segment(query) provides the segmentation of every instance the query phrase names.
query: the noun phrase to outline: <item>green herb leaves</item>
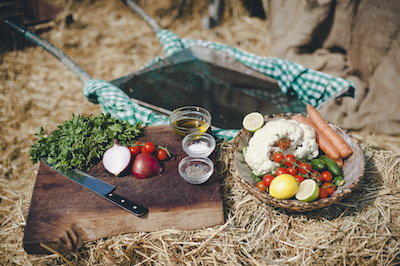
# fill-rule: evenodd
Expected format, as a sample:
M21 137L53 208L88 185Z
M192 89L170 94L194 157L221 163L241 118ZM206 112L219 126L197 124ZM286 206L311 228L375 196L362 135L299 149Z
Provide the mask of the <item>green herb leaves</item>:
M135 141L133 140L142 134L141 126L143 122L139 122L132 126L129 122L113 118L110 114L91 116L76 116L72 113L72 118L66 121L48 136L46 138L42 126L37 135L39 138L38 142L31 146L30 153L32 163L37 163L41 157L47 157L50 163L54 163L56 168L61 168L66 169L77 168L83 171L87 171L94 165L100 161L105 151L113 146L113 140L116 139L119 145L131 146Z

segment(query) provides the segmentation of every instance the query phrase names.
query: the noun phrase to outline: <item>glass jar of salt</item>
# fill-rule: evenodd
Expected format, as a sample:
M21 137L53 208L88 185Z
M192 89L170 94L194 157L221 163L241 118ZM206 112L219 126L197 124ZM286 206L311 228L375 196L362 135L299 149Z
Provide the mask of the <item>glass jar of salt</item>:
M208 143L207 143L203 141L199 141L199 142L191 144L188 146L188 150L195 153L202 153L206 152L209 148Z
M211 135L207 133L192 133L186 136L185 136L183 140L182 141L182 146L185 152L190 156L204 157L208 157L213 151L215 148L216 143L214 137Z

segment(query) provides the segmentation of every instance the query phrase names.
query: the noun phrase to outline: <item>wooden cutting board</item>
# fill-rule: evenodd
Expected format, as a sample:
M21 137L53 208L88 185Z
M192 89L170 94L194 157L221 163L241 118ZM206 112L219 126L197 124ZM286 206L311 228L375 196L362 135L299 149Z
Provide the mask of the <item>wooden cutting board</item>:
M41 246L41 243L59 252L69 252L81 247L84 243L111 236L132 232L149 232L171 228L185 230L196 229L216 226L224 223L223 207L217 174L215 170L209 181L201 185L192 185L183 180L178 173L177 167L180 160L186 156L181 146L181 138L172 131L169 126L146 127L145 136L141 137L140 142L152 141L160 146L167 147L174 157L165 162L163 174L147 179L137 179L129 174L122 177L115 177L107 172L101 163L92 168L89 174L115 186L114 192L148 208L148 213L141 217L137 217L53 170L43 163L40 163L29 210L23 241L24 248L30 254L45 254L50 252Z

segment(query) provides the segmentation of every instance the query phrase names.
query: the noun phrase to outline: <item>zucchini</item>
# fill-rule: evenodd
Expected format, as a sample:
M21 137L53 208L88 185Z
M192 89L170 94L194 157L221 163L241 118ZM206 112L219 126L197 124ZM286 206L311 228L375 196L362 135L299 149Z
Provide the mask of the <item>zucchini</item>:
M341 170L337 163L332 159L324 155L321 155L317 158L325 162L327 168L330 173L334 176L340 176L341 174Z
M327 167L325 162L323 160L319 159L312 159L310 162L312 169L314 169L320 172L324 170L326 170Z

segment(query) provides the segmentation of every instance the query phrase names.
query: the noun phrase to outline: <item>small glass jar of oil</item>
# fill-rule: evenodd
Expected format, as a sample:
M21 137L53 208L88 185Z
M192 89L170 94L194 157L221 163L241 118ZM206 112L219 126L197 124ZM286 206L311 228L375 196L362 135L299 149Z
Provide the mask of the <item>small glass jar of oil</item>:
M191 133L196 132L206 132L211 125L211 114L205 109L201 107L195 106L185 106L174 110L169 117L169 121L170 125L174 132L183 137Z

